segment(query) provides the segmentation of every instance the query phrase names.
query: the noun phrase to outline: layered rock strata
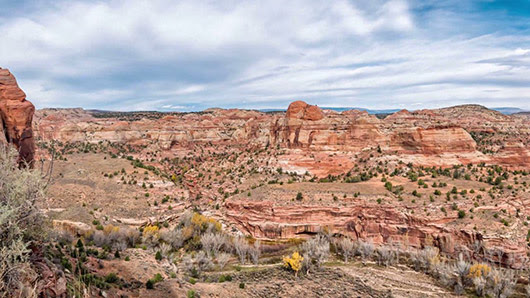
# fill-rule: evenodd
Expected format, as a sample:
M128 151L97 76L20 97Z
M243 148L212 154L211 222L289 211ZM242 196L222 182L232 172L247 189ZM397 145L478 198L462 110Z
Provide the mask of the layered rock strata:
M412 162L417 165L434 166L451 166L457 164L478 163L482 162L502 165L516 169L530 167L530 130L530 122L520 117L506 116L484 108L475 106L411 112L404 110L382 119L363 111L351 110L339 113L331 110L324 110L297 100L291 104L285 113L263 113L259 111L211 109L201 113L190 113L172 114L153 119L145 117L140 119L130 120L125 117L94 117L93 113L78 109L62 110L50 109L37 112L34 130L41 141L57 140L63 142L89 142L110 141L145 146L156 146L161 150L169 150L173 148L190 148L196 145L211 144L242 146L252 145L263 148L267 145L286 149L285 160L281 161L289 168L313 172L319 176L346 172L348 168L340 165L350 164L358 153L377 150L386 156ZM497 132L503 137L495 141L496 150L494 154L482 153L471 133L490 133ZM345 160L332 161L330 167L320 167L321 160L310 160L308 156L317 156L321 153L326 156L332 155ZM295 159L304 160L299 164ZM468 120L473 117L480 120Z
M0 69L0 142L12 143L19 152L21 162L33 163L35 152L35 146L32 127L32 121L35 109L32 103L26 100L26 94L20 89L14 76L6 69Z
M224 203L227 210L227 216L245 233L261 239L289 239L319 233L324 227L329 232L336 234L346 235L352 238L367 241L371 241L375 244L391 243L409 247L420 248L427 246L437 246L442 253L455 256L460 253L465 253L469 255L478 254L490 261L499 263L505 266L521 269L526 264L528 260L524 243L515 243L498 237L488 238L480 233L470 230L451 228L446 223L457 219L455 218L444 218L434 219L419 217L404 213L392 207L383 207L379 205L361 205L341 207L302 205L277 205L270 201L249 201L231 200Z

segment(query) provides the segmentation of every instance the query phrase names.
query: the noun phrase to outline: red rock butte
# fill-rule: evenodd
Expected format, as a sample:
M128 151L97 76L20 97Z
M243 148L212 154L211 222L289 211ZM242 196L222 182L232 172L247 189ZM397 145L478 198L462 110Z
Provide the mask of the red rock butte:
M290 119L293 118L298 119L315 121L320 120L324 117L322 110L318 106L310 105L302 101L295 101L290 104L288 108L286 113L286 117Z
M26 95L19 87L15 78L9 70L0 68L0 142L13 144L19 152L21 162L26 162L32 165L35 153L35 146L32 127L32 121L35 109L32 103L26 100Z

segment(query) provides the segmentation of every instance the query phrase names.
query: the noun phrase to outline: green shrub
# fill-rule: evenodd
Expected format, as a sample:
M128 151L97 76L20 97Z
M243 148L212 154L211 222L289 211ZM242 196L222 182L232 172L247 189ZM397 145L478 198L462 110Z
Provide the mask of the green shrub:
M84 245L81 239L78 239L77 244L76 242L76 247L82 251L84 250Z
M87 285L94 286L95 286L100 289L107 289L110 287L108 283L106 283L102 277L97 276L93 274L85 274L81 275L80 280Z
M67 270L72 271L72 267L71 263L68 258L63 257L61 260L61 264L63 268Z
M115 283L119 280L118 276L114 273L109 273L105 278L105 282L110 283Z
M153 281L156 283L163 281L163 278L161 274L159 273L158 273L153 277Z
M37 206L37 202L44 198L46 183L41 172L37 170L30 170L26 164L17 162L18 153L14 148L6 146L0 144L0 293L8 293L13 296L24 296L19 291L24 286L34 287L28 283L38 274L33 269L29 260L30 244L38 245L43 238L45 225L43 217Z
M228 281L232 281L232 276L228 274L226 275L221 275L219 278L218 282L222 283L223 282Z
M149 289L153 289L155 284L163 280L163 278L161 274L159 273L157 273L153 278L148 280L146 283L146 288Z

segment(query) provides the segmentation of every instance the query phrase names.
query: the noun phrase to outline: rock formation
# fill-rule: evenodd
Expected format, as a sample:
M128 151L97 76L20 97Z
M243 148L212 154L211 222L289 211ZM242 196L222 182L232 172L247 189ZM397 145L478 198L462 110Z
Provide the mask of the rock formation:
M300 101L291 103L284 118L276 121L271 130L273 133L272 142L281 144L289 148L305 148L315 151L340 151L359 152L363 150L378 147L384 151L402 154L431 154L476 152L476 144L472 137L462 128L456 125L443 125L431 124L424 126L417 126L415 122L416 116L405 110L399 112L382 121L365 112L355 111L347 111L340 113L329 111L323 111L318 107L308 105Z
M268 145L287 149L282 162L287 170L308 171L319 176L334 175L348 171L348 165L355 162L355 155L362 152L379 150L391 159L412 162L418 165L447 167L452 165L483 162L508 166L512 168L524 168L530 166L530 136L529 121L522 117L512 117L478 106L462 106L437 110L401 111L382 119L363 111L352 110L339 113L331 110L325 110L301 101L292 102L286 113L264 113L255 111L212 109L199 113L176 113L158 117L104 116L78 109L51 109L38 111L34 123L34 130L38 138L44 141L53 139L63 142L88 142L95 143L105 140L133 145L156 146L161 150L198 145L208 143L235 146L251 145L264 148ZM474 139L471 134L490 134L495 131L501 132L502 139L491 140ZM330 166L323 166L324 160L314 160L319 155L336 157L342 160L329 160Z
M294 119L309 120L314 121L321 120L324 116L322 110L316 106L308 104L302 101L296 101L291 103L288 108L286 114L286 119Z
M473 230L456 229L445 224L455 218L437 219L425 218L404 213L391 206L385 208L378 205L361 205L336 207L330 206L292 205L282 206L270 201L232 200L226 202L227 215L245 233L261 239L283 239L296 238L304 234L316 234L326 227L330 233L346 235L352 238L367 241L371 241L375 244L390 243L401 243L417 248L421 248L427 245L438 247L442 253L454 256L461 252L473 253L472 248L476 243L480 243L491 250L502 251L502 260L494 255L489 255L490 261L500 263L506 266L520 269L525 264L524 260L527 260L525 243L514 243L501 238L487 238Z
M0 69L0 142L13 143L19 152L21 162L26 162L32 165L35 152L35 145L33 136L32 123L33 116L35 109L32 103L26 100L26 95L19 87L14 76L6 69Z
M262 152L266 155L266 163L256 165L256 169L282 169L286 172L296 171L304 175L307 171L318 177L347 173L360 164L372 166L382 163L391 173L396 164L407 164L443 167L472 163L488 163L513 168L528 169L530 165L529 150L529 121L523 117L506 116L479 106L462 106L435 110L401 111L382 119L363 111L354 110L339 112L323 109L298 101L292 103L286 112L264 113L258 111L213 109L198 113L106 113L85 111L81 109L47 109L36 112L34 130L39 141L82 142L95 143L107 141L134 146L139 157L146 151L160 153L156 158L172 157L179 152L195 152L202 148L230 152ZM249 198L225 201L226 218L240 230L257 238L270 239L302 237L316 233L323 227L328 227L332 232L378 243L398 241L418 248L428 245L436 245L445 254L456 255L460 252L474 253L473 246L478 243L503 254L488 254L489 260L520 269L527 252L525 239L497 234L490 235L457 222L457 214L436 216L409 212L406 208L372 203L378 196L351 203L325 205L309 201L295 202L293 196L286 201L273 201L269 192L260 202ZM211 198L217 197L216 186L209 189L197 187L202 182L191 172L187 187L192 198L200 193ZM527 199L510 200L527 204ZM224 188L230 193L236 189ZM201 156L199 163L205 163Z

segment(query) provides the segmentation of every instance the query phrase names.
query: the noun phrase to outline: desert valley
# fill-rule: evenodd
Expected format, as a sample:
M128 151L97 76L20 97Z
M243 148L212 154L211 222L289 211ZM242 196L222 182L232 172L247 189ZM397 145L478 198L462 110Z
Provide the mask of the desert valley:
M0 142L18 150L16 154L2 148L2 189L7 195L11 173L26 174L21 193L33 199L27 209L37 214L27 225L38 225L42 231L18 253L4 243L2 271L17 257L28 260L13 279L4 271L0 285L0 291L14 296L107 297L375 297L447 297L458 296L523 297L529 293L530 202L530 113L506 115L479 105L463 105L437 109L397 112L386 116L357 110L335 111L293 100L285 112L211 108L200 112L179 113L145 112L112 112L77 109L35 109L8 70L0 68ZM1 235L6 243L14 233L7 228ZM3 227L13 224L0 217ZM27 218L22 216L15 221L22 224Z

